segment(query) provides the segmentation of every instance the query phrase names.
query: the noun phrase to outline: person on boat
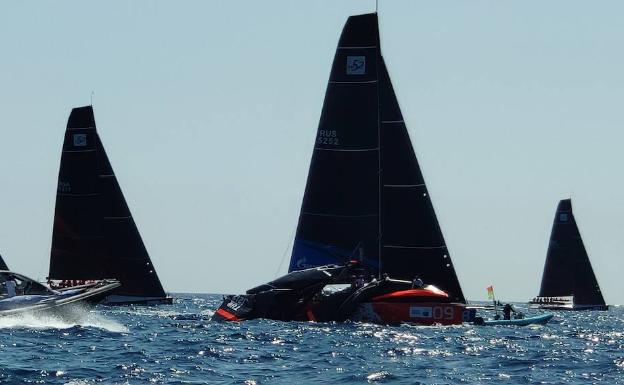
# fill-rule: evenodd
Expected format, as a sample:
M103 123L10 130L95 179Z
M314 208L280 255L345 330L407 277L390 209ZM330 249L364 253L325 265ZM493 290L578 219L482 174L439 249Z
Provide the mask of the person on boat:
M516 310L515 310L511 304L508 303L504 305L503 310L503 319L506 320L510 320L511 318L511 313L517 314Z
M4 293L8 298L13 297L17 295L17 285L15 281L11 279L8 279L3 283Z
M424 287L424 284L421 278L417 276L412 280L412 289L420 289Z

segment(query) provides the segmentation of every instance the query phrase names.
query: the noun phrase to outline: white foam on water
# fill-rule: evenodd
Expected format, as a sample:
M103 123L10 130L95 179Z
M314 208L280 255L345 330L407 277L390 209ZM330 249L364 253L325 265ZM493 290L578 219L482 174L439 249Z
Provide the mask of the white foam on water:
M37 329L41 330L48 329L68 329L76 326L97 328L116 333L125 333L130 332L128 328L114 320L110 319L95 311L79 307L73 307L58 314L48 313L25 313L14 315L0 317L0 329Z

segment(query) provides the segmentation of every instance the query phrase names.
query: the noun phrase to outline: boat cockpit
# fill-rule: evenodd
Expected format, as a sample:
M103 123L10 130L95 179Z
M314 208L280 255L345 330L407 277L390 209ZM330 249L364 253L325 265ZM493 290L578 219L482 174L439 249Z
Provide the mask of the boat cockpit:
M29 295L53 295L56 293L44 285L34 280L22 275L8 271L0 271L0 299L4 298L8 298L16 296Z

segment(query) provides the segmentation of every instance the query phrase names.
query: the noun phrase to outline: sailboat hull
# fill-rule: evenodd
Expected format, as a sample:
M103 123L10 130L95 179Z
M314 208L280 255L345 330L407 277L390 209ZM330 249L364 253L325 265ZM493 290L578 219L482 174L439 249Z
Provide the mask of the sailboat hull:
M543 304L539 305L533 305L532 303L531 307L545 310L568 311L609 311L609 305L581 305L575 304L570 306L562 305L547 305Z
M264 318L287 321L339 322L348 320L381 324L397 324L406 323L426 325L440 324L445 325L460 324L474 315L474 311L467 310L464 304L453 302L447 293L431 285L417 286L412 282L392 279L387 277L379 280L375 279L366 282L363 277L357 275L359 264L354 263L344 266L330 265L293 272L268 283L249 290L245 295L227 296L212 319L226 321L240 321L258 318ZM343 289L335 291L329 290L334 285L346 285Z
M100 282L96 285L59 291L54 291L50 290L49 293L44 293L32 295L27 294L4 298L0 302L0 316L11 316L26 313L56 313L60 314L67 309L76 306L92 306L99 303L112 291L119 287L120 283L114 280Z
M436 324L447 325L454 325L464 323L464 317L465 305L458 303L414 302L403 303L381 302L363 303L351 319L356 321L377 323L382 324L397 324L406 323L424 325L432 325Z

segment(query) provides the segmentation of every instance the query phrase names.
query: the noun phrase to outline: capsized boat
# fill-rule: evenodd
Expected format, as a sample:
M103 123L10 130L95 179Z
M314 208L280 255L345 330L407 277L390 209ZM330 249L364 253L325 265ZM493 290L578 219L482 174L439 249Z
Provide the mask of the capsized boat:
M0 273L0 316L14 315L29 312L40 312L59 311L70 305L85 304L97 304L114 290L121 285L117 280L103 280L88 286L60 291L53 290L42 284L23 275L9 271L3 269Z
M571 199L560 200L554 219L539 295L529 302L530 306L553 310L609 310L605 302L586 250L572 210Z
M148 304L171 303L171 298L167 296L160 281L134 221L96 129L92 105L73 109L69 117L64 139L58 181L48 281L53 288L62 289L75 286L85 286L101 280L116 279L122 284L104 300L103 304Z
M364 273L359 278L376 277L376 281L365 279L367 285L375 286L374 297L361 296L357 309L367 308L370 312L357 312L377 322L392 323L399 320L429 324L433 316L441 323L461 323L465 301L404 121L380 48L377 13L349 17L342 32L334 58L319 124L287 277L279 278L294 281L301 278L298 271L306 276L319 268L325 272L327 265L345 266L352 260L358 260ZM250 302L242 296L226 299L220 309L236 307L239 300L243 307L252 306L251 314L266 318L289 319L299 312L274 313L256 309L256 299ZM437 288L427 292L409 292L413 280L417 278ZM345 314L332 312L332 317L321 316L321 312L312 310L313 319L343 319ZM298 301L304 301L303 308L314 309L311 297L294 294ZM281 296L291 295L291 291L283 292L276 290L269 291L272 301L282 301ZM377 287L385 275L393 285L382 284L383 290ZM247 295L258 294L253 288Z
M529 317L506 319L484 319L480 317L476 317L474 323L475 325L486 326L496 326L500 325L515 326L542 325L547 324L555 315L551 313L546 313L540 315Z
M269 283L250 289L243 295L226 296L222 304L215 313L213 320L232 321L242 321L251 319L264 318L287 321L314 321L321 322L349 320L389 324L409 323L426 324L460 324L466 316L464 304L454 303L448 294L431 285L417 285L413 282L384 277L379 279L369 277L358 261L352 261L344 265L328 265L294 271Z

